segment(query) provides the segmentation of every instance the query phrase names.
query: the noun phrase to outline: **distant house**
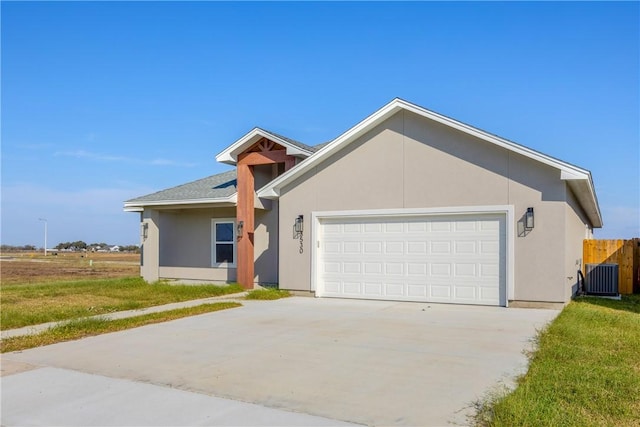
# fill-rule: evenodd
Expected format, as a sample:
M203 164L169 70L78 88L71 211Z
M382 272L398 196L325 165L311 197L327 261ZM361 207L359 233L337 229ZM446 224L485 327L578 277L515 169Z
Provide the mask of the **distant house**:
M581 269L583 239L592 237L592 229L603 226L591 172L400 99L395 99L330 142L313 147L260 128L253 129L216 156L217 161L233 166L233 170L124 202L124 210L141 213L142 259L141 274L148 282L166 278L237 282L250 289L257 283L279 283L280 288L329 297L508 306L567 303L577 287L577 271Z
M118 252L120 251L120 247L117 245L110 247L109 250L111 252Z

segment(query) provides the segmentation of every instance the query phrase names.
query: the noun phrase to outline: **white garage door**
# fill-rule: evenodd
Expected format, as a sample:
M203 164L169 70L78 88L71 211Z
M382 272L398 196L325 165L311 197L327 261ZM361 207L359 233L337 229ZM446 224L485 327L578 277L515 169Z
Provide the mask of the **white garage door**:
M402 217L358 217L320 218L318 247L316 265L316 295L323 297L355 298L490 305L506 305L505 248L505 216L500 214L479 214L475 215L465 215Z

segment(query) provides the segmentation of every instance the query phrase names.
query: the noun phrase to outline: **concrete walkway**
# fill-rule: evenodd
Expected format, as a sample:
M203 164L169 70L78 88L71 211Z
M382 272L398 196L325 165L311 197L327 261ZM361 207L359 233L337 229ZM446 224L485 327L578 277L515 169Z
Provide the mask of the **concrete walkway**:
M97 318L111 320L127 318L176 309L196 306L218 302L237 301L246 296L247 292L238 293L200 299L178 302L138 309L108 313L87 317L89 319ZM61 321L59 322L51 322L2 331L0 335L1 339L19 336L34 335L68 321Z
M90 374L64 369L44 367L2 377L2 411L1 422L3 426L212 426L354 426L356 425L332 419L266 407L259 405L145 383Z

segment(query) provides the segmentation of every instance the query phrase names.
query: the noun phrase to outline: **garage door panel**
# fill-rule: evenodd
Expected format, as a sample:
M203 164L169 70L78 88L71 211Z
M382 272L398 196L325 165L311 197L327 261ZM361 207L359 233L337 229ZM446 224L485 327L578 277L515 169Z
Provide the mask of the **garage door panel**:
M475 278L477 274L476 264L464 263L455 263L453 268L455 278L464 278L468 277Z
M361 231L361 225L356 223L345 223L344 225L343 223L339 232L342 233L360 233Z
M362 253L362 246L361 242L345 241L343 244L343 253L348 254L349 254L353 253L358 254Z
M405 269L404 267L404 263L396 262L386 262L385 265L385 273L387 277L394 276L398 276L402 277L404 274Z
M384 245L384 253L388 255L403 255L405 252L405 242L399 241L391 241L389 242L385 242Z
M463 300L472 301L477 299L476 290L476 286L462 286L458 285L454 287L454 295L457 300Z
M474 240L471 241L467 240L463 240L454 242L454 254L475 254L478 252L477 247L477 242Z
M318 259L317 295L324 296L382 299L499 305L506 295L505 286L505 216L494 214L484 215L428 216L405 218L358 218L322 219L320 228Z
M354 282L348 281L343 283L342 289L345 295L359 296L362 294L361 289L361 283L359 282Z
M480 287L478 288L479 294L479 299L482 301L493 301L499 298L499 289L498 289L491 287Z
M381 262L365 262L364 265L363 271L365 275L380 275L383 271L383 263Z
M401 233L405 231L405 226L403 223L399 222L390 222L384 224L385 233Z
M482 263L484 264L480 264L480 277L485 278L489 278L493 279L495 278L499 278L499 265L496 263L491 264L489 263Z
M500 251L500 243L497 239L496 241L484 241L480 242L480 253L483 254L498 254Z
M451 242L447 241L431 241L429 242L430 246L430 253L435 254L446 255L450 255L451 253Z
M436 277L450 277L451 275L451 264L449 263L431 263L430 266L430 270L431 276Z
M329 277L327 275L331 273L341 273L341 268L343 265L343 263L337 262L332 262L328 261L322 264L322 266L325 277Z
M383 226L381 223L365 223L364 226L364 233L374 233L378 234L382 232Z
M421 284L417 285L409 284L407 286L407 296L410 297L414 297L425 298L427 295L427 287L426 287Z
M429 222L429 228L431 232L440 233L444 232L448 233L451 232L451 223L448 221L436 220Z
M427 242L421 241L410 241L408 242L407 243L407 254L426 254L427 252Z
M415 233L426 232L427 230L427 224L423 222L408 222L406 227L408 232L411 233Z
M385 287L385 294L390 297L402 297L406 295L406 291L405 290L406 286L404 284L400 283L388 283Z
M368 296L383 296L383 284L381 283L371 283L365 282L364 285L364 294Z
M369 242L365 242L363 246L364 250L363 251L366 255L379 254L383 253L383 246L384 246L382 241L373 241Z

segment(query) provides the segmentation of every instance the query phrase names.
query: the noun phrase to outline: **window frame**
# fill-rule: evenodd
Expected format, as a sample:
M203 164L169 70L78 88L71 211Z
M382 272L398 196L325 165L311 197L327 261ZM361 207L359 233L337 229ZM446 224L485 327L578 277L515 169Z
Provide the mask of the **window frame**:
M235 268L237 264L237 235L235 218L211 218L211 266L215 268ZM233 263L228 262L216 263L216 248L218 244L233 244ZM232 229L233 237L231 242L227 241L217 241L216 236L216 224L232 224Z

